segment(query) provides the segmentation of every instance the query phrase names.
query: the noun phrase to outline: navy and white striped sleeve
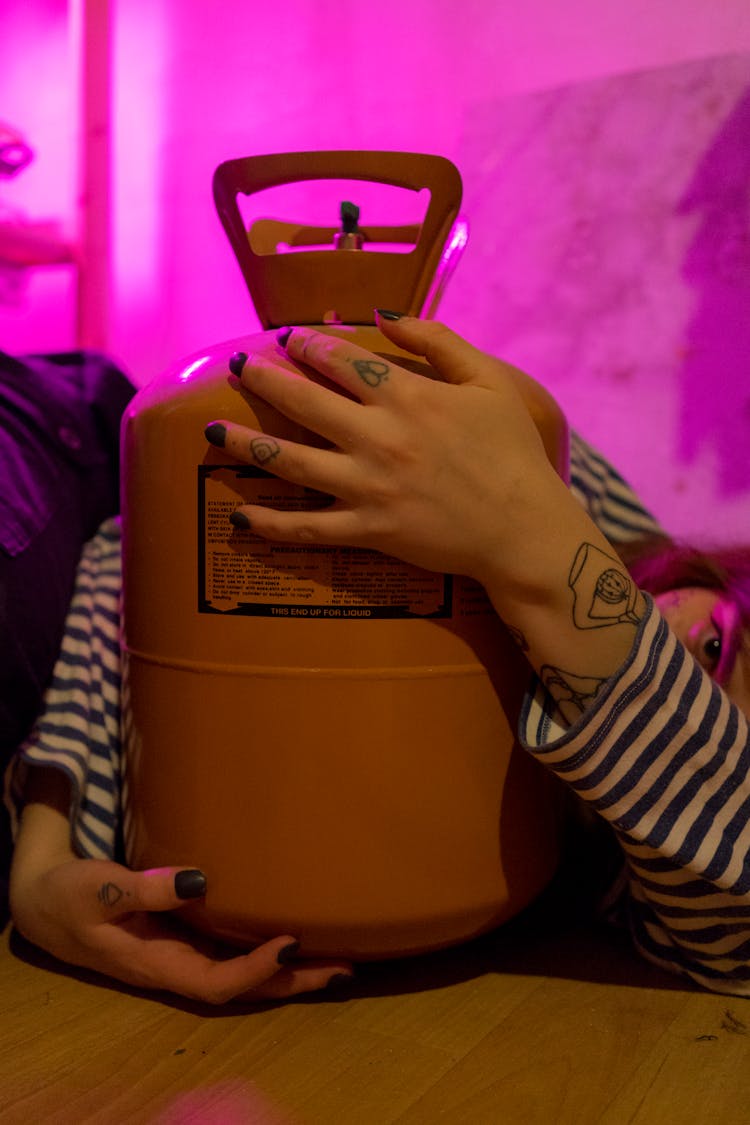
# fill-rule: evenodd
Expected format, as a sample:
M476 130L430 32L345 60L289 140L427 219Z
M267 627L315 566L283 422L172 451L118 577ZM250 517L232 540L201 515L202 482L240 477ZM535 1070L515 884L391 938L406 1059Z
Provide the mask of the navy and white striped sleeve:
M605 458L573 431L570 443L570 489L603 533L612 544L622 543L654 535L664 535L663 530L653 515L645 509L639 498L620 474L609 464Z
M118 518L108 519L84 548L78 568L74 593L67 619L62 646L38 723L16 757L10 788L16 804L20 803L25 775L29 766L43 766L62 770L72 784L71 833L74 850L87 858L113 858L115 851L120 811L120 658L119 635L121 576L120 552L121 538Z
M684 973L702 986L718 992L750 997L750 735L747 718L690 656L648 599L648 609L627 662L608 682L588 711L568 730L557 729L547 714L543 688L525 701L519 735L527 748L613 826L624 852L628 870L627 914L634 943L645 957L667 969Z

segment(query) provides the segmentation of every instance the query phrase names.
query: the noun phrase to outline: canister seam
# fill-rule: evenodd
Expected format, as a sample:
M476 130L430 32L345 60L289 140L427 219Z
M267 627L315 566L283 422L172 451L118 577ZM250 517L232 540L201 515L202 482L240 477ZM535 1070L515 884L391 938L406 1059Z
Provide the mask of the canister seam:
M390 667L369 666L360 668L304 666L300 667L257 665L241 665L217 662L195 661L182 658L168 658L125 647L123 651L133 660L154 666L211 675L232 675L240 677L273 678L298 678L313 677L317 678L388 679L398 680L403 679L469 676L488 676L486 667L478 663L455 665L418 665L397 669Z

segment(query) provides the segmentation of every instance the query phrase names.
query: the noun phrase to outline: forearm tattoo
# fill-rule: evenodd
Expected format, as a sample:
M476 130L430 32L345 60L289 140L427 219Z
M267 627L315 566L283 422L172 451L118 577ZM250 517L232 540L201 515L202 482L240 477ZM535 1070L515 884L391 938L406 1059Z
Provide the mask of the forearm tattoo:
M572 725L588 708L595 699L606 680L601 678L581 676L550 665L544 665L540 670L540 678L548 694L553 701L557 710L567 725Z
M353 366L362 381L370 387L379 387L383 382L387 380L390 372L390 366L385 362L373 360L352 360Z
M264 436L253 438L250 442L250 448L254 458L260 464L265 464L277 456L280 452L280 446L275 440L269 437Z
M577 552L570 573L568 581L573 593L573 622L578 629L600 628L623 623L638 624L639 617L635 610L639 591L618 560L608 555L590 543L583 543Z
M620 561L590 543L583 543L577 550L568 578L568 584L573 594L572 617L574 626L580 630L597 629L620 624L636 625L639 620L638 605L639 591ZM541 681L563 722L571 726L587 711L599 694L607 678L576 673L550 664L544 664L539 673Z

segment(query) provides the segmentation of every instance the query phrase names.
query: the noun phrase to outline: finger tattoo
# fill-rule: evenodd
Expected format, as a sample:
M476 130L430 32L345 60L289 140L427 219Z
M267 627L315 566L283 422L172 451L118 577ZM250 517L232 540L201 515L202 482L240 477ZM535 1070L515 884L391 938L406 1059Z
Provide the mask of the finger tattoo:
M97 893L97 899L104 905L108 907L114 906L122 899L126 892L112 882L105 882L99 889Z
M265 464L277 456L281 451L278 443L273 439L266 437L256 437L250 441L250 449L256 461L260 464Z
M377 387L387 380L390 372L390 366L386 363L381 361L359 360L352 361L355 370L362 381L370 387Z

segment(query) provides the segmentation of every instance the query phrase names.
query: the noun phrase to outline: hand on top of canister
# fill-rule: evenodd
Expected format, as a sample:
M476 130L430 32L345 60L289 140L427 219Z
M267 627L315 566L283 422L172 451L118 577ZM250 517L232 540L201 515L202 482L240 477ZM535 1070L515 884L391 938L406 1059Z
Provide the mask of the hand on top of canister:
M336 502L321 512L279 512L250 505L237 509L263 538L371 547L430 569L464 573L488 583L515 532L512 513L517 507L525 523L531 497L555 488L556 478L517 385L526 376L501 361L479 352L442 325L407 317L394 321L379 317L379 327L394 343L425 356L440 378L430 380L345 340L304 327L279 332L287 357L300 366L298 375L283 366L249 356L242 370L241 383L285 415L328 440L332 449L311 448L223 421L225 449L238 459L259 465L278 476L334 496ZM313 369L347 394L339 394L304 377L304 367ZM222 437L214 422L207 435L211 441Z
M484 584L497 612L520 642L533 666L573 669L575 675L603 681L623 662L645 603L620 560L553 468L521 391L530 378L509 364L478 350L442 324L380 312L377 327L396 345L428 360L438 378L427 378L343 339L305 327L282 330L277 337L286 363L249 356L241 370L242 385L282 414L324 438L330 447L320 449L219 419L207 426L206 437L238 459L334 497L333 503L320 511L280 511L256 505L241 505L232 515L232 523L265 538L312 544L346 545L376 549L428 569L465 574ZM598 582L606 574L617 597L595 622L586 620L570 589ZM326 378L331 388L305 377L309 368Z

